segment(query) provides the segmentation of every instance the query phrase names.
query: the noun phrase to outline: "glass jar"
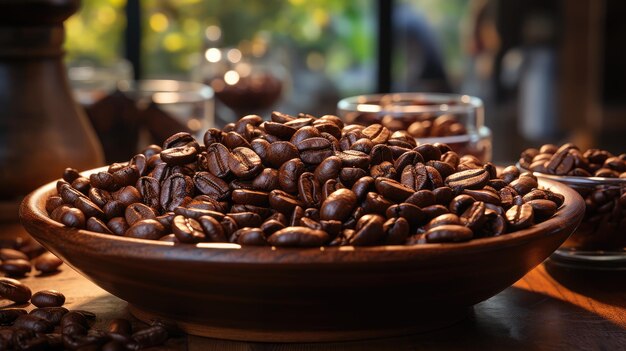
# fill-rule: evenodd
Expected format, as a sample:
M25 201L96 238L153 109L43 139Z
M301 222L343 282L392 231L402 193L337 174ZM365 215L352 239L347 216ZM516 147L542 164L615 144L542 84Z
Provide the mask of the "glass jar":
M430 93L394 93L354 96L343 99L337 104L338 114L346 123L368 125L374 123L379 123L393 131L398 130L407 130L416 140L418 144L433 143L446 143L456 152L462 155L473 155L483 162L491 161L492 153L492 141L490 129L484 125L484 108L482 100L476 97L465 95Z
M626 270L626 179L618 178L568 176L549 175L537 172L533 173L539 178L555 180L575 189L585 199L586 211L582 223L563 245L550 257L554 263L570 267L579 267L595 269L615 269Z

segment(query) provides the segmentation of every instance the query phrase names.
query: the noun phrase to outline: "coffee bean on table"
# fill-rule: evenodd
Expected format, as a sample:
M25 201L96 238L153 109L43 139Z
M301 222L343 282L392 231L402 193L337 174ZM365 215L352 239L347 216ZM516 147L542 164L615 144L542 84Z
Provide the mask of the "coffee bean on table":
M61 307L43 307L41 308L36 308L32 310L29 314L34 316L45 320L55 326L59 324L62 318L65 314L69 312L67 308Z
M8 248L0 248L0 261L7 260L15 259L19 259L28 260L29 259L27 255L20 251L14 249Z
M57 271L62 264L64 262L53 254L48 252L43 254L34 260L34 265L35 269L43 273L51 273Z
M7 260L3 260L0 266L0 270L10 276L15 277L20 277L24 276L32 270L32 267L30 261L22 259L11 259Z
M32 292L26 285L17 280L10 278L2 277L4 278L0 278L0 296L4 298L8 299L17 303L24 303L29 301L31 297Z
M54 290L43 290L39 291L32 295L31 299L31 303L38 307L61 307L65 302L65 296L58 291Z

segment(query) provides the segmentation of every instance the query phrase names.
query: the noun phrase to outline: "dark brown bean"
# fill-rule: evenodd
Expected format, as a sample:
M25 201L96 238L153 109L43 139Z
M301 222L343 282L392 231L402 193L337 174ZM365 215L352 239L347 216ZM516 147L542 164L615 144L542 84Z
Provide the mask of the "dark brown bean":
M155 219L144 219L136 222L131 226L124 230L123 234L117 234L133 238L142 239L152 240L156 240L166 234L166 228L160 222ZM109 228L111 228L111 224L109 221Z
M277 231L268 238L268 242L273 246L294 247L311 247L322 246L328 241L329 237L325 231L319 230L314 230L306 227L296 226L292 226Z
M31 299L31 303L37 307L61 307L65 302L65 296L61 292L54 290L41 290L32 295Z
M192 218L188 218L178 215L174 217L172 224L172 230L175 235L180 242L185 243L195 243L203 241L207 238L204 232L202 227L199 222Z
M32 292L29 287L17 280L10 278L2 277L4 278L0 278L0 296L4 298L8 299L17 303L23 303L27 302L31 297Z
M456 242L465 241L470 240L473 236L472 230L467 227L461 225L447 224L434 227L428 230L425 234L426 241L429 243Z
M43 273L51 273L57 271L60 266L62 265L63 261L51 253L45 253L40 256L34 260L34 265L35 269Z
M27 260L21 259L11 259L5 260L0 265L0 270L7 274L9 276L16 277L20 277L24 276L29 273L32 269L31 263Z

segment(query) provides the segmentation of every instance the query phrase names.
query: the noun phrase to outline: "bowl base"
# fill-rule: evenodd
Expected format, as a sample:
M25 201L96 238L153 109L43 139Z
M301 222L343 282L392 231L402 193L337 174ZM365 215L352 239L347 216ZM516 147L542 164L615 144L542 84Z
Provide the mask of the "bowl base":
M469 316L473 307L462 308L452 312L438 313L427 318L421 317L409 325L400 327L377 327L372 329L350 330L335 329L321 330L274 330L262 329L260 324L259 329L239 329L221 326L209 325L174 319L155 313L146 311L129 304L128 309L133 316L146 323L155 320L161 320L175 324L186 333L193 335L212 338L252 342L322 342L351 341L392 337L426 332L450 326L463 320Z

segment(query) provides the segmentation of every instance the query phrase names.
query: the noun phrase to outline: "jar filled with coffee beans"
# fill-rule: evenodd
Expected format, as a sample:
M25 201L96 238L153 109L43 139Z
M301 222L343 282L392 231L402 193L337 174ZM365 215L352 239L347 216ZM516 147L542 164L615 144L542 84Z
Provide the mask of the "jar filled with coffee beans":
M465 95L422 93L396 93L394 94L366 95L349 97L342 100L337 104L338 114L346 123L363 125L367 126L374 123L380 124L392 131L404 130L419 143L445 143L454 151L461 155L472 155L476 157L482 162L487 162L491 160L492 147L491 142L491 132L484 124L484 109L482 101L478 98Z
M543 145L539 149L531 148L524 150L521 154L519 163L522 168L535 172L536 176L552 179L563 183L574 189L585 199L586 209L585 216L580 226L565 243L561 248L559 252L563 253L567 250L579 252L584 251L608 250L623 254L626 243L626 153L618 155L613 154L605 150L597 149L581 150L575 144L567 143L560 146L549 144Z
M473 239L503 235L526 228L550 218L564 201L562 195L540 188L536 177L513 166L498 171L492 163L484 163L470 155L461 156L444 144L419 144L405 131L392 131L381 124L347 125L337 116L327 115L318 118L307 114L291 115L273 111L269 122L257 115L248 115L222 129L208 129L200 142L184 131L173 135L161 146L150 145L126 163L112 164L106 169L84 176L69 167L57 183L58 194L47 198L46 208L51 218L67 226L118 236L192 244L203 242L229 242L247 246L302 247L338 246L405 245L464 242Z

